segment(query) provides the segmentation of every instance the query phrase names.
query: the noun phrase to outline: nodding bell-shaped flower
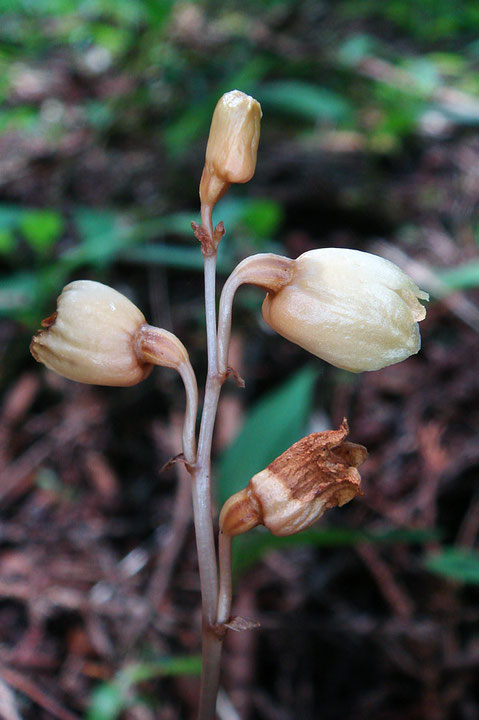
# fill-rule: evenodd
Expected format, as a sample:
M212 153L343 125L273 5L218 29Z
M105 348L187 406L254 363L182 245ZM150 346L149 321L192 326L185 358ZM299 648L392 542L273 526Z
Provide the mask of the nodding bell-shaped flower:
M265 469L252 477L247 487L235 494L227 500L220 514L220 528L223 533L233 536L246 532L257 525L264 524L274 535L283 536L292 535L309 527L330 508L343 505L360 493L360 477L357 467L367 458L367 451L363 446L345 441L349 431L346 418L338 430L311 434L297 442L276 459Z
M427 311L417 299L428 300L428 294L420 290L410 277L388 260L368 253L349 249L327 248L306 252L296 260L292 280L275 292L270 290L264 301L262 310L265 321L280 334L315 355L340 368L355 372L376 370L403 360L419 351L421 344L418 322L424 319Z
M223 95L217 103L212 120L206 152L205 164L200 184L200 198L203 205L212 207L224 194L232 183L244 183L249 181L255 172L260 131L260 122L262 115L260 104L253 98L238 90L233 90Z
M186 349L174 335L166 331L148 325L142 312L126 297L112 288L97 282L82 280L71 283L64 288L57 302L57 310L42 323L43 328L32 339L30 350L35 359L66 378L85 383L112 386L128 386L136 384L148 376L154 364L177 368L188 360Z

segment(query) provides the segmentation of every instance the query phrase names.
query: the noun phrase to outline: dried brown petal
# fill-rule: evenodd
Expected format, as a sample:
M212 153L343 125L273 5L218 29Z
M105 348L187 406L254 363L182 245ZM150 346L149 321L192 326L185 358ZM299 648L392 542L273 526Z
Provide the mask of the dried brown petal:
M258 524L263 524L275 535L288 535L296 533L310 526L329 508L343 505L360 493L360 477L357 467L367 458L367 450L362 446L345 441L349 431L346 418L338 430L311 434L297 442L276 459L265 469L251 478L248 487L231 497L225 505L220 516L220 525L223 531L231 535L239 534Z

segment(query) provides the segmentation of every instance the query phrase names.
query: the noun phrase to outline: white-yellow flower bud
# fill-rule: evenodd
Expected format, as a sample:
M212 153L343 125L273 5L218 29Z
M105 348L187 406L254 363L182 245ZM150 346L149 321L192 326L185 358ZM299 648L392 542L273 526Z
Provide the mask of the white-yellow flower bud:
M222 196L232 183L245 183L251 179L255 171L262 113L260 105L255 99L238 90L233 90L223 95L217 103L212 120L206 152L205 164L200 184L200 197L202 204L212 207Z
M126 297L112 288L97 282L81 280L66 285L58 299L56 312L41 323L44 328L33 337L30 348L35 359L66 378L85 383L112 386L128 386L136 384L147 377L155 364L178 368L188 361L188 354L179 340L169 332L148 325L142 312Z
M427 300L429 295L419 289L410 277L390 261L368 253L348 249L326 248L307 252L297 258L293 279L277 292L269 292L263 304L263 317L270 326L280 334L317 356L338 367L354 372L379 369L403 360L419 351L421 344L418 322L426 316L426 310L417 299Z

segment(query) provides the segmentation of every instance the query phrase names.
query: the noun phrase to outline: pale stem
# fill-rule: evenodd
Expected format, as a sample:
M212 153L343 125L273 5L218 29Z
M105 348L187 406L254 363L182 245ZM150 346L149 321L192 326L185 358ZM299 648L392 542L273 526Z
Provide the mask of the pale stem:
M193 505L202 597L203 628L202 633L202 669L199 720L214 720L219 678L222 641L215 631L218 590L217 562L213 531L211 497L211 448L217 408L222 381L217 372L216 334L216 252L204 256L205 302L208 360L208 368L198 444L197 460L192 478ZM203 205L201 211L202 226L207 230L212 239L213 234L211 208Z
M195 431L198 403L198 391L196 377L190 362L185 362L178 367L178 371L183 381L186 394L186 406L182 437L183 445L183 450L185 459L190 466L194 465L196 460L196 442Z
M216 334L216 250L213 254L204 256L205 309L206 315L207 344L208 362L208 377L217 373ZM210 237L213 238L212 211L211 207L202 205L201 210L201 220L203 228L207 230Z
M232 596L232 574L231 563L232 537L229 535L220 531L219 534L219 559L220 581L217 614L217 624L221 625L225 623L229 620L231 612Z
M232 307L235 294L238 288L243 282L240 276L233 274L229 276L224 285L221 295L218 316L218 341L217 345L218 357L218 369L220 373L226 373L228 364L228 353L231 333L232 315Z
M194 515L202 598L203 627L202 632L202 669L199 720L214 720L219 680L222 640L221 633L217 634L218 581L217 562L213 532L211 500L211 452L213 433L219 397L226 375L231 326L232 302L238 286L244 282L251 282L275 293L293 278L295 264L293 260L270 254L258 255L241 262L225 284L220 305L220 318L218 332L216 325L216 250L211 245L204 254L205 309L207 338L208 367L196 462L192 476L192 488ZM220 617L228 616L231 605L231 541L224 536L220 540L222 587L220 595ZM201 212L202 227L213 241L212 207L202 205ZM218 350L220 354L220 365L218 361Z
M242 261L234 270L224 284L220 300L218 318L218 337L217 341L218 361L218 371L222 376L227 370L232 318L232 306L235 294L239 286L246 283L256 285L270 292L277 292L292 280L296 265L295 261L288 258L270 253L252 255Z
M139 359L146 363L151 363L161 367L169 367L177 370L184 384L186 395L186 406L183 433L183 448L185 460L190 466L194 465L196 458L196 445L195 430L198 405L198 388L195 374L190 362L186 349L178 338L169 331L155 327L145 323L136 334L133 347Z

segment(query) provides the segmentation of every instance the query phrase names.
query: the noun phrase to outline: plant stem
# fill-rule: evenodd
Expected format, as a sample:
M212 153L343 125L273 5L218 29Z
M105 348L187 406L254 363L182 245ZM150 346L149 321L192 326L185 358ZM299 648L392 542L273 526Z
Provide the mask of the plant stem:
M197 459L192 478L193 505L202 597L202 669L199 720L214 720L218 687L222 641L215 631L218 590L217 562L213 531L211 501L211 452L213 433L218 402L223 380L218 374L217 359L216 305L216 250L204 254L205 305L208 360L208 368L198 444ZM201 209L202 225L213 238L211 208L203 205Z
M196 439L195 430L198 402L198 391L196 377L189 360L179 366L178 371L183 381L186 394L186 407L182 438L183 449L185 460L190 466L194 465L196 458Z
M232 537L226 533L220 531L219 536L219 555L220 583L218 599L217 618L217 624L221 625L225 623L229 620L231 612L232 594L232 581L231 558Z
M241 285L246 283L256 285L270 292L278 292L282 287L290 282L293 276L295 267L295 261L288 258L270 253L249 256L241 262L237 266L227 279L223 287L220 299L218 318L217 348L218 358L218 372L223 375L227 370L229 344L230 340L232 317L232 305L236 291Z

